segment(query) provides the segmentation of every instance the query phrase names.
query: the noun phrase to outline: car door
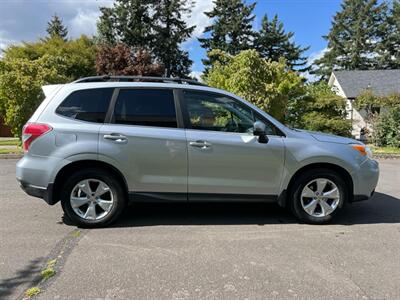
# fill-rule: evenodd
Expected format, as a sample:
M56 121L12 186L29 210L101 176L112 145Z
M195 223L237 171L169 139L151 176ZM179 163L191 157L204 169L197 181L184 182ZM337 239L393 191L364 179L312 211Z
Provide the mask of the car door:
M187 149L185 132L181 125L177 116L176 102L173 89L149 88L131 88L127 89L117 89L116 94L113 98L113 112L109 123L102 126L100 130L99 141L99 155L100 159L108 161L122 171L127 183L132 197L136 200L155 198L163 200L187 200Z
M279 189L284 165L284 146L281 135L277 133L277 129L266 120L261 120L266 124L269 141L265 143L260 143L257 137L253 135L253 122L260 119L251 108L236 99L220 94L186 90L182 96L182 104L186 127L186 135L188 143L188 196L190 201L201 200L221 200L249 199L265 201L275 199Z

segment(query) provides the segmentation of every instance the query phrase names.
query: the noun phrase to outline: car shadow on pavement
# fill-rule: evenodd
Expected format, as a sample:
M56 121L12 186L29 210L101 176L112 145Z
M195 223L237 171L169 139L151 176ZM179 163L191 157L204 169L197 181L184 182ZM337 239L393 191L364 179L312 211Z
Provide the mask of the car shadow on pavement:
M42 266L44 258L38 258L30 261L27 265L20 269L16 271L15 276L8 278L0 279L0 299L4 299L9 297L13 294L13 298L17 299L19 294L14 294L18 288L23 285L29 285L29 287L38 283L41 279L40 273Z
M245 203L190 203L178 204L136 204L129 206L121 217L112 227L158 226L159 225L229 225L252 224L258 225L298 223L297 219L293 216L288 209L282 208L275 204ZM374 197L367 201L350 204L335 218L333 224L351 225L358 224L400 223L400 199L383 193L375 193Z
M134 227L168 225L252 225L287 224L295 224L300 222L290 213L289 209L280 208L277 204L251 203L170 203L166 204L160 203L142 203L129 205L116 223L110 227ZM370 200L356 203L348 204L342 212L336 216L332 224L345 225L391 223L400 223L400 199L389 195L377 192ZM68 225L72 225L65 216L63 222Z
M396 197L383 193L376 192L370 200L359 202L348 205L335 219L333 223L336 224L352 225L359 224L368 224L391 223L400 223L400 197Z

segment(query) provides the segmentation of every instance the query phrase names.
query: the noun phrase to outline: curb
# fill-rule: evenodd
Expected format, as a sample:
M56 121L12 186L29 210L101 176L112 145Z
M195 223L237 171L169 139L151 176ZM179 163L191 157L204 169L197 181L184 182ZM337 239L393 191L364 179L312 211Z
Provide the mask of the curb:
M400 154L373 154L373 158L376 159L400 159Z
M23 154L0 154L0 160L3 159L19 159L23 157Z

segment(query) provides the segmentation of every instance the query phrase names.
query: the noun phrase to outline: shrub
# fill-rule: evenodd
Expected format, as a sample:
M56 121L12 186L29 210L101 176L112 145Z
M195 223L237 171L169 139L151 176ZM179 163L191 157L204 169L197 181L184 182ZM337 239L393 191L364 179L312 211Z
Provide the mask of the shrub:
M307 92L301 99L291 102L288 111L288 123L292 126L309 130L335 134L343 136L350 136L351 130L351 125L350 121L346 119L345 100L335 94L325 82L320 82L307 85Z
M400 107L394 107L385 112L381 113L377 118L375 122L374 127L373 137L375 145L380 146L385 146L400 147Z
M211 86L227 90L240 96L259 107L281 121L284 121L287 108L289 102L305 93L305 89L302 78L295 72L288 70L284 60L277 62L273 62L262 58L258 52L254 50L241 51L238 55L232 56L221 51L216 50L208 55L215 57L215 62L204 78L207 83Z

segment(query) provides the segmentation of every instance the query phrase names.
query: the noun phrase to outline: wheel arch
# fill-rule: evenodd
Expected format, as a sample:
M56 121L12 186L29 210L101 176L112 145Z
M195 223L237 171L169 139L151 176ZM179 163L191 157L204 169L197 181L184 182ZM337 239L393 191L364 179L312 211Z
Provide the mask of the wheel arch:
M62 167L58 172L55 178L52 188L51 202L49 204L53 205L60 201L60 194L63 183L67 177L77 170L91 168L96 168L104 170L114 175L117 180L121 183L122 187L128 196L128 186L125 178L119 170L113 166L105 162L100 161L96 160L79 160L70 163Z
M332 170L339 174L349 188L348 190L347 201L351 203L351 200L354 196L354 185L353 180L350 174L347 170L340 166L332 163L312 163L302 167L296 171L290 179L288 183L287 188L284 190L279 198L279 206L285 207L288 203L288 199L292 194L293 190L292 190L294 182L303 174L308 171L314 169L327 169Z

